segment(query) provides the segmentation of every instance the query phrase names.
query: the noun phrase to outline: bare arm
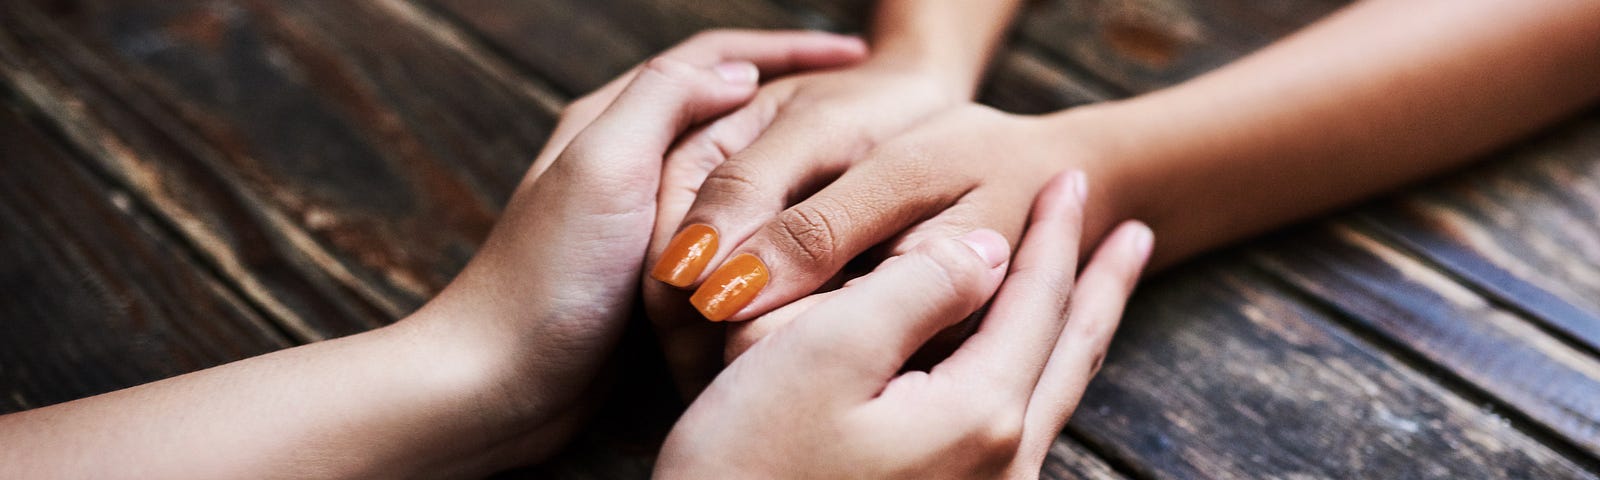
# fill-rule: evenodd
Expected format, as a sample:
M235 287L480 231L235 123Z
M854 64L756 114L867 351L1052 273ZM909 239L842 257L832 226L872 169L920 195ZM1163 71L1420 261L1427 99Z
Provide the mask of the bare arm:
M1091 175L1107 186L1095 192L1103 211L1095 219L1095 232L1105 232L1115 219L1131 217L1147 220L1163 240L1154 261L1163 263L1446 170L1571 113L1600 97L1600 3L1580 0L1490 1L1368 1L1352 6L1268 48L1221 69L1175 87L1127 100L1058 114L1059 128L1093 130Z

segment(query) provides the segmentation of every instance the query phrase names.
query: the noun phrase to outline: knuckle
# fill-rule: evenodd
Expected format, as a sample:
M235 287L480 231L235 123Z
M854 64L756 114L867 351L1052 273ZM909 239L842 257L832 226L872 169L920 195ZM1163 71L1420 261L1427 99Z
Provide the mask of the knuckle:
M985 409L976 427L969 432L971 443L991 458L1010 458L1020 448L1023 438L1023 416L1010 407L995 409Z
M648 80L652 79L674 84L687 81L695 70L694 66L688 62L666 55L658 55L646 61L641 68L641 78Z
M1094 318L1069 318L1067 322L1079 324L1075 330L1084 342L1097 348L1101 345L1107 344L1114 333L1116 323L1114 319Z
M736 158L723 163L710 172L702 182L699 191L703 198L709 201L720 201L730 203L761 194L765 190L760 187L759 176L755 170Z
M839 237L835 225L843 214L841 209L828 208L815 202L807 202L790 208L782 212L775 223L778 235L786 249L792 255L808 262L826 264L833 261L839 248Z
M927 277L935 281L944 296L950 298L962 298L973 295L979 290L981 276L987 267L969 247L954 239L940 239L924 242L919 248L919 253L910 257L920 259L928 273Z

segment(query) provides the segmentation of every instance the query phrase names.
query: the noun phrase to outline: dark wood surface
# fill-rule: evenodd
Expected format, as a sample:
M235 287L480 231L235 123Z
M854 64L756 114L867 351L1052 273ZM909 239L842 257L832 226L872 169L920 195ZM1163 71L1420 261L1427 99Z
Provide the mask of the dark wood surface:
M0 412L31 408L99 393L293 345L361 331L402 317L445 284L471 255L563 105L649 55L699 30L717 27L861 29L871 0L539 0L376 0L328 1L13 0L0 4L0 340ZM1140 289L1102 373L1055 447L1044 472L1049 478L1340 477L1425 478L1594 478L1600 470L1600 110L1591 110L1457 173L1197 259L1154 278ZM1006 111L1041 112L1158 89L1223 65L1340 7L1331 0L1055 0L1033 2L997 64L982 98ZM627 338L640 382L608 405L593 428L556 461L505 477L643 478L654 447L677 411L647 334Z

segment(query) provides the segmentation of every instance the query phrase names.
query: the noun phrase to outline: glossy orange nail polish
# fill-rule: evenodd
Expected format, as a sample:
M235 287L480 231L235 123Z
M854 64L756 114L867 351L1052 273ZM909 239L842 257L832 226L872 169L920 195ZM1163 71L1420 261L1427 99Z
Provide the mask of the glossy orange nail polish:
M681 288L691 285L703 271L718 248L718 234L712 227L702 224L694 224L685 228L672 239L651 272L651 277L659 281Z
M741 254L729 260L713 273L692 296L690 302L708 319L714 321L725 320L743 308L762 290L769 280L768 270L760 259L751 254Z

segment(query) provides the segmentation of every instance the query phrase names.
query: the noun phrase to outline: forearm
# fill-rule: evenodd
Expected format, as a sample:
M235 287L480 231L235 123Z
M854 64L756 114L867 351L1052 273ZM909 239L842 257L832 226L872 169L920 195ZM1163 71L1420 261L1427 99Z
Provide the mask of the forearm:
M881 0L877 7L870 36L874 61L889 61L915 68L923 69L950 82L952 87L970 96L974 93L986 66L1001 42L1008 27L1023 2L1019 0L952 1L948 0Z
M486 472L493 467L495 431L515 424L492 388L494 370L486 358L461 355L472 351L444 347L439 336L413 335L394 327L285 350L161 381L85 399L0 417L0 478L244 478L273 476L333 478L389 478Z
M1157 262L1164 263L1296 219L1378 193L1457 165L1568 114L1600 96L1600 39L1593 27L1600 24L1600 7L1586 1L1460 2L1438 0L1406 2L1367 1L1351 7L1265 50L1185 84L1136 98L1056 115L1060 128L1092 129L1097 157L1088 168L1101 185L1094 201L1102 204L1093 226L1103 232L1113 220L1132 217L1148 221L1157 232Z

